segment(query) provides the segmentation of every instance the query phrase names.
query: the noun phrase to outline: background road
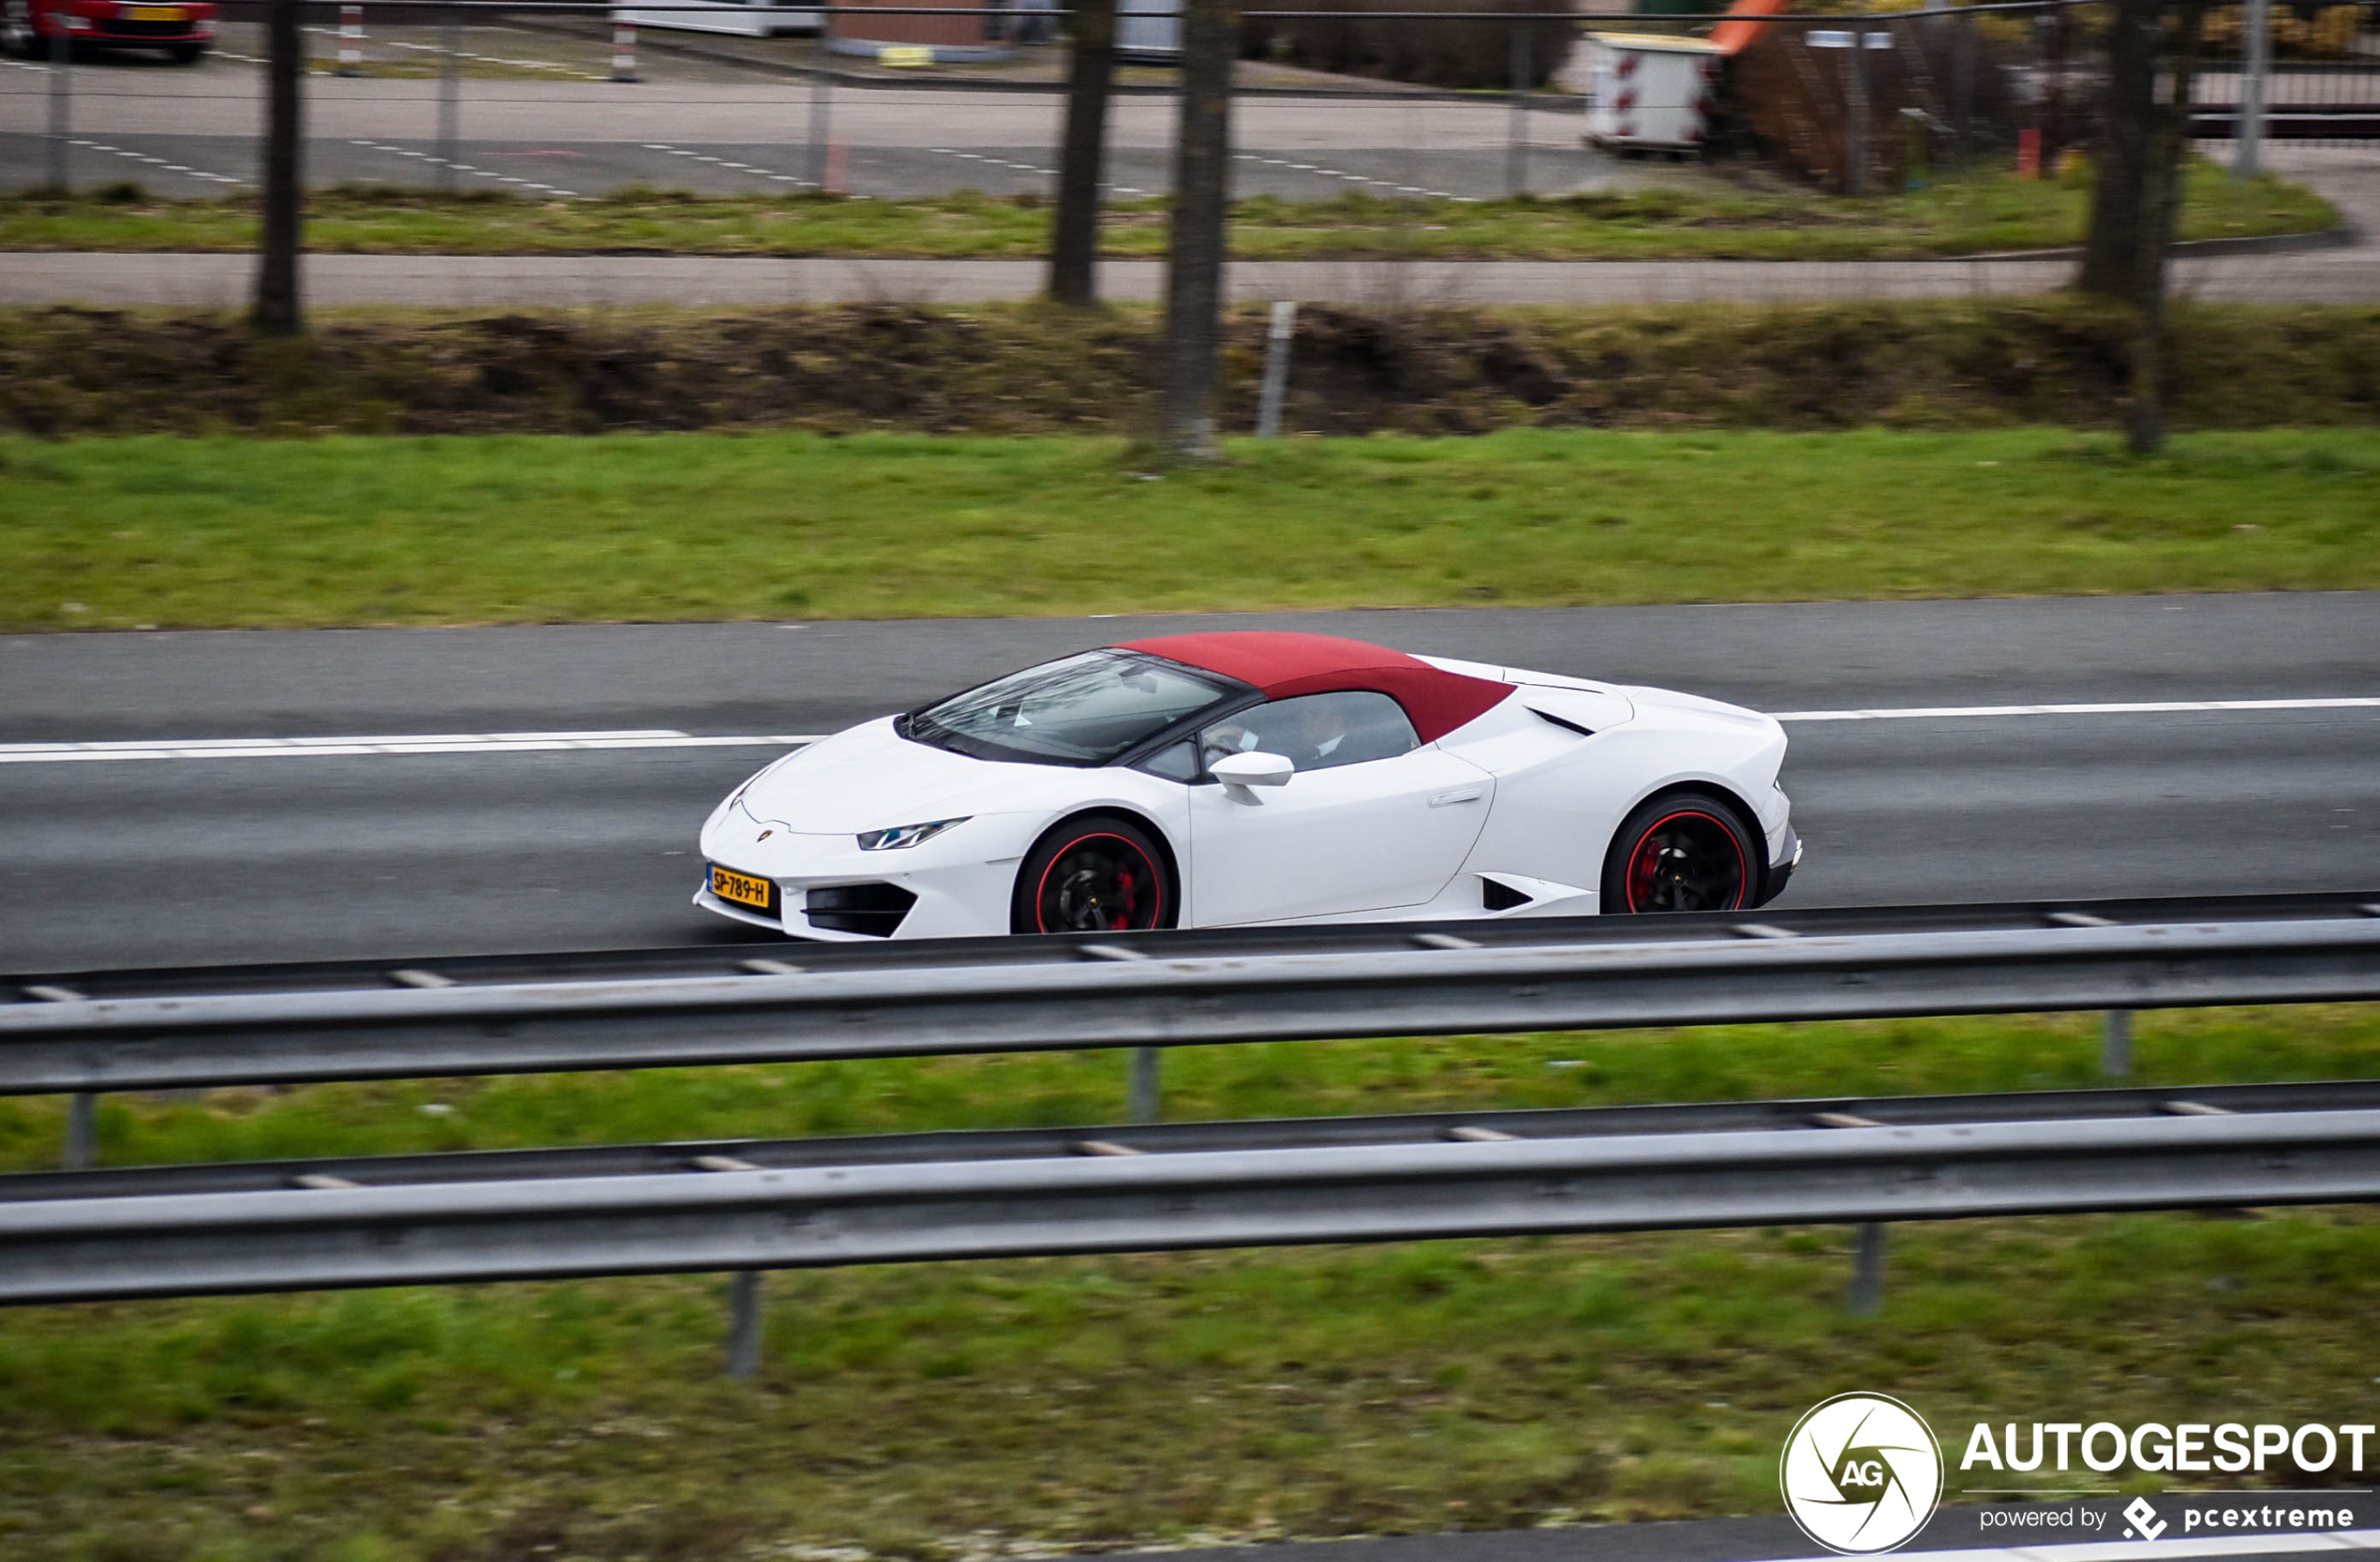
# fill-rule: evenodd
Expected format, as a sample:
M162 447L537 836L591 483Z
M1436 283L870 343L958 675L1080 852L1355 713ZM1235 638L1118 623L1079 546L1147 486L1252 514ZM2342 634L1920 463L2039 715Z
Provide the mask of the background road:
M1359 613L1146 618L0 636L0 743L652 729L758 736L826 732L1073 648L1184 627L1302 627L1560 672L1671 684L1774 711L2380 695L2380 594ZM717 797L779 749L739 747L20 763L0 749L0 970L644 945L740 937L745 930L692 910L695 827ZM2380 887L2380 707L1793 722L1785 778L1810 855L1788 905Z
M638 185L724 194L784 193L811 186L815 107L810 83L648 50L639 83L609 82L607 44L489 26L467 30L465 48L476 74L465 82L458 149L461 186L569 198ZM1234 105L1234 193L1314 201L1348 193L1501 197L1512 112L1501 100L1456 102L1409 93L1397 97L1245 97ZM222 50L186 68L134 52L95 57L72 69L72 177L79 185L136 179L163 197L219 196L259 179L262 111L260 29L231 25ZM998 197L1052 194L1064 109L1061 92L839 85L829 88L825 140L843 145L842 187L873 198L913 198L972 188ZM305 82L308 182L427 185L436 177L437 80L314 76ZM1118 96L1110 106L1108 179L1117 196L1149 196L1169 190L1176 100L1161 94ZM31 187L46 180L49 67L0 58L0 188ZM1576 110L1528 112L1532 188L1552 193L1643 181L1644 173L1584 146ZM375 28L371 53L404 64L434 62L438 28Z

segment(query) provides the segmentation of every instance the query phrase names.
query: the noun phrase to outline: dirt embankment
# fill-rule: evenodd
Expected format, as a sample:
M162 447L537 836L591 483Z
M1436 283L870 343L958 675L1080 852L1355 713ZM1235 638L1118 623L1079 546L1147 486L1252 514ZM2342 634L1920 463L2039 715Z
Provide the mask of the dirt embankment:
M1145 310L1073 315L1031 308L944 309L853 305L707 314L655 311L325 317L304 341L260 343L230 314L53 308L0 313L0 429L46 437L147 432L371 433L531 432L792 427L989 433L1144 432L1152 423L1159 343ZM2126 319L2083 303L2049 300L1573 311L1310 307L1301 311L1285 425L1298 432L1468 434L1512 426L1823 428L1869 424L1955 428L2014 423L2108 425L2124 405ZM2204 306L2176 310L2172 423L2182 428L2367 424L2380 422L2380 308ZM1220 418L1231 429L1252 424L1263 347L1260 311L1229 318Z

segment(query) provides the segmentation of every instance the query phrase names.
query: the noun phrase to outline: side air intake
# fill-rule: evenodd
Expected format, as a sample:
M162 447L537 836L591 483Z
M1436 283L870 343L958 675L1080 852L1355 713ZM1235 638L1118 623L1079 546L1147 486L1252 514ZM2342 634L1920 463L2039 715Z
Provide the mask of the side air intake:
M1481 875L1481 897L1483 909L1492 912L1507 910L1528 903L1533 898L1494 878Z

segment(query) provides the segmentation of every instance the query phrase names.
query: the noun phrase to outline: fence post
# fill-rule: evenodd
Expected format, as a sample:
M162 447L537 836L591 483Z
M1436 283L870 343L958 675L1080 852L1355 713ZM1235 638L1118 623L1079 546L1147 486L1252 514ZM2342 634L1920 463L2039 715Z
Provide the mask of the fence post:
M809 185L824 193L828 183L827 150L831 121L831 39L835 13L830 6L824 9L815 50L816 62L811 80Z
M635 83L639 79L636 62L636 32L633 23L616 22L614 27L611 80L616 82Z
M1527 192L1528 100L1532 65L1533 22L1517 20L1510 25L1510 66L1511 102L1508 145L1508 198L1518 198Z
M70 186L69 145L71 104L71 71L72 41L63 23L63 13L52 13L52 21L56 27L51 37L51 79L49 84L49 185L61 195L67 192Z
M1277 301L1272 305L1256 434L1260 439L1275 439L1279 433L1293 339L1296 306L1295 301Z
M1854 7L1851 53L1846 81L1846 105L1842 193L1850 197L1865 194L1868 155L1868 105L1867 54L1867 0L1858 0Z
M1963 9L1953 19L1952 93L1953 129L1958 160L1963 165L1971 155L1974 76L1975 27L1973 16Z
M2258 174L2270 60L2270 0L2246 0L2243 22L2243 59L2235 123L2235 155L2232 171L2234 178L2250 179Z
M2132 1064L2133 1013L2129 1010L2115 1009L2105 1011L2101 1069L2104 1076L2110 1079L2121 1079L2129 1076Z
M341 5L336 76L350 78L360 76L363 60L362 45L364 37L363 6L359 4Z
M91 1169L97 1163L96 1095L90 1093L74 1093L69 1099L61 1165L63 1169L73 1171Z
M450 0L441 12L442 49L438 119L439 188L451 194L457 186L455 165L458 155L461 37L460 14Z
M1857 1317L1873 1317L1881 1307L1883 1270L1885 1228L1881 1222L1865 1222L1856 1227L1855 1268L1850 1305L1851 1312Z
M732 1277L730 1294L730 1322L726 1351L726 1376L734 1380L748 1381L758 1374L763 1340L762 1271L738 1271Z

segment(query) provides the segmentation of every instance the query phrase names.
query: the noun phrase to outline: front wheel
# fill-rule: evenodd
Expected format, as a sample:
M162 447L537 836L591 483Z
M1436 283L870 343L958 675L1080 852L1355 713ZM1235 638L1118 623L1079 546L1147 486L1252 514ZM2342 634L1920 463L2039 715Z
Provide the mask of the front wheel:
M1143 827L1119 815L1093 815L1069 821L1046 834L1021 862L1012 899L1012 932L1027 934L1130 931L1174 926L1180 895L1167 870L1164 854Z
M1738 911L1751 903L1758 891L1759 853L1750 828L1733 805L1709 794L1687 793L1659 797L1635 811L1616 834L1607 857L1601 891L1601 909L1607 913Z

